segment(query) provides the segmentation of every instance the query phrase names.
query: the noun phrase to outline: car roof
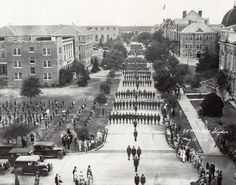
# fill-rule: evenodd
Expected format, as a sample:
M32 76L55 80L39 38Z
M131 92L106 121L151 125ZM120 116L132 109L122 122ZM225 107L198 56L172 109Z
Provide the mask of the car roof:
M30 153L33 151L31 149L27 148L14 148L10 150L9 153L13 154L14 153Z
M53 146L55 144L51 142L37 142L33 145L36 146Z
M32 162L39 161L40 160L40 156L38 155L32 155L28 156L20 156L15 160L18 161L22 161L25 162L23 161Z
M8 159L0 159L0 164L3 163L5 163L9 161Z

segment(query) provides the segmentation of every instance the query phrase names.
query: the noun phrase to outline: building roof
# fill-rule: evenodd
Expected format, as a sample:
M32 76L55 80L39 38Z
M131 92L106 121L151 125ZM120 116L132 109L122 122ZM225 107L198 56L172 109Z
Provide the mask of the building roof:
M14 148L8 152L12 154L15 153L30 153L33 151L31 149L27 148Z
M11 25L9 26L5 26L1 28L0 29L0 36L24 36L31 35L39 36L37 35L43 36L48 35L46 36L55 35L64 35L71 34L69 35L76 33L81 34L88 33L84 30L79 28L78 26L74 25Z
M15 160L18 161L22 161L31 162L40 161L40 156L38 155L30 155L28 156L20 156Z
M223 16L222 24L226 27L236 24L236 3L235 3L234 7L226 13L224 17Z
M200 32L205 33L214 33L216 32L212 30L207 24L203 23L196 22L198 23L192 23L185 28L185 29L180 32L183 33L202 33Z
M203 22L207 21L208 23L209 19L207 18L202 18L196 11L192 10L183 18L179 19L175 19L175 24L188 24L190 19L191 21L195 22Z

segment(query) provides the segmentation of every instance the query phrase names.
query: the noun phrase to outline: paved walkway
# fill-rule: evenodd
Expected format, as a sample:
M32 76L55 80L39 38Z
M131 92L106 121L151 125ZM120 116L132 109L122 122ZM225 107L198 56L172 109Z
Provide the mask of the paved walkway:
M187 95L182 95L181 100L179 100L179 103L183 110L189 122L202 149L204 154L207 155L222 155L218 148L219 147L215 147L215 142L206 126L203 121L199 118L197 112L193 106L190 101L186 96Z
M196 137L202 149L204 154L203 159L204 167L207 162L210 163L214 163L217 169L218 169L222 170L223 174L223 179L222 184L225 185L235 185L236 183L236 179L234 179L234 173L236 173L235 165L231 159L227 156L223 155L222 154L219 150L218 147L215 147L215 142L211 135L209 131L206 127L202 120L198 118L198 116L197 112L194 108L189 99L188 99L184 94L179 102L191 126L194 131Z

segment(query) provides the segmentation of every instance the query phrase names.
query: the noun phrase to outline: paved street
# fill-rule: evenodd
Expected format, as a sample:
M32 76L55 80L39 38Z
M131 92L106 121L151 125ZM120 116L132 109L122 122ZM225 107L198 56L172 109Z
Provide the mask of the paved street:
M144 173L147 178L147 185L189 185L191 180L197 179L197 174L191 163L183 163L178 160L175 154L175 151L168 146L165 140L165 138L163 126L139 125L138 128L139 134L137 143L134 143L133 138L133 125L126 125L119 124L115 125L110 125L108 137L104 147L101 150L87 154L68 154L63 160L51 159L45 160L48 162L53 163L54 168L53 173L46 177L41 177L40 184L47 185L52 185L54 182L54 177L56 173L60 174L63 180L64 184L68 185L73 184L72 179L72 172L74 165L80 170L86 171L87 166L89 163L92 167L93 172L95 176L95 185L129 185L134 184L133 181L134 174L133 162L127 160L126 149L127 145L135 146L139 146L143 149L139 169L139 174ZM14 176L9 173L1 177L0 185L12 185L14 182ZM19 177L21 185L28 185L33 183L35 177L23 176Z

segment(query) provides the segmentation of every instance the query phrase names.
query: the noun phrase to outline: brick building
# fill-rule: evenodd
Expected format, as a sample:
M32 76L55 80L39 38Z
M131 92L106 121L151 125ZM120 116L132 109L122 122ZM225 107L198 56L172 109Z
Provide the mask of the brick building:
M194 23L192 23L188 25L185 29L181 31L179 36L180 42L180 56L182 59L186 59L188 64L193 64L198 61L199 58L201 58L206 49L213 50L215 50L216 45L217 33L217 32L210 28L207 24L198 22Z
M49 85L58 84L59 80L59 70L70 65L76 57L80 63L81 62L88 66L92 53L92 34L83 32L75 25L51 25L49 26L6 26L0 29L0 45L2 49L0 51L0 69L1 77L7 77L7 85L10 87L19 87L24 79L31 75L35 75L40 81L42 85Z

